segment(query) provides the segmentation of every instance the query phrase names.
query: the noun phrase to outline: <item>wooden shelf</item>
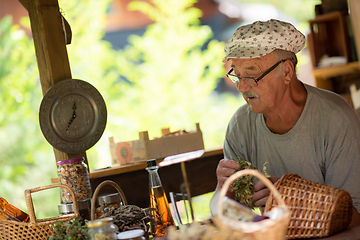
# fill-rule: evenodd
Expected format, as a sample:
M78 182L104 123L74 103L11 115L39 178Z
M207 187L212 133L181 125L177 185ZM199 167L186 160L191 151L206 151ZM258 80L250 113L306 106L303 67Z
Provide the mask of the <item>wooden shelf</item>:
M141 162L139 163L129 164L125 165L113 166L109 168L102 169L96 170L91 171L89 175L90 179L94 179L120 174L137 171L138 170L145 170L146 166L146 162ZM217 149L207 150L206 150L202 157L200 158L205 158L207 157L221 155L223 152L222 148ZM160 159L156 161L158 163L164 160Z
M327 90L334 91L331 81L326 80L333 77L334 77L352 74L360 74L360 64L357 60L357 62L351 62L344 65L335 66L326 68L317 68L312 71L313 74L315 79L315 83L316 87L322 88Z
M149 179L148 172L145 170L146 166L146 162L141 163L132 164L93 171L90 172L90 180L93 191L100 183L106 180L111 180L117 183L124 192L129 204L133 204L144 208L149 206ZM217 164L223 157L223 148L208 150L205 151L204 155L199 158L192 160L186 162L186 170L190 187L190 191L192 197L207 193L215 190L217 182L216 172ZM159 174L165 191L167 195L171 192L180 193L181 191L180 187L183 182L183 178L180 163L162 167L159 170ZM107 194L117 192L113 187L104 186L101 190L101 194ZM161 158L158 162L162 161Z
M360 63L358 62L351 62L344 65L335 66L327 68L318 68L313 70L313 74L315 78L323 79L327 79L333 77L349 74L353 74L358 73L360 72Z

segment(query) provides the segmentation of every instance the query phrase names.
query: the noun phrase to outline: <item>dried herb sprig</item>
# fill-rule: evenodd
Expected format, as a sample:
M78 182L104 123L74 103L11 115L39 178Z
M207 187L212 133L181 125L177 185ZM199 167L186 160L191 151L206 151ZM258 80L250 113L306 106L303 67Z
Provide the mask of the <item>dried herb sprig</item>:
M147 233L149 228L149 224L154 224L154 216L150 213L156 209L151 208L145 209L145 210L135 205L125 205L118 207L108 207L104 209L104 214L101 218L109 217L113 217L114 224L118 227L119 232L135 229L141 228Z
M234 191L235 191L236 198L239 199L240 203L242 203L249 207L249 208L254 209L255 207L251 199L254 192L254 184L253 180L254 176L248 175L244 176L236 179L235 181L231 183L230 188ZM246 169L250 169L259 170L254 166L249 162L241 159L242 158L238 158L238 162L240 166L232 173L242 170ZM266 165L268 162L266 161L263 166L262 170L265 177L269 177L271 176L267 174L266 169Z

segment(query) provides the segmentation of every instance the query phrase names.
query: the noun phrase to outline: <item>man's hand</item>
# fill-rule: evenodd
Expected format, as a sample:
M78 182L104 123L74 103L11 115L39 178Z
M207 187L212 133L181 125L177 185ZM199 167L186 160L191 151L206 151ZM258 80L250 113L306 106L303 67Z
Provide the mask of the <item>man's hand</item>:
M223 159L221 160L220 160L216 170L217 178L218 181L216 189L214 194L210 202L210 209L211 213L213 216L217 215L218 209L219 196L221 188L223 187L224 183L229 176L238 168L239 168L239 163L235 161L227 159ZM227 197L234 199L235 199L235 193L231 191L230 187L228 190Z
M216 171L218 184L217 186L217 190L219 190L223 187L224 183L229 176L233 174L233 173L239 166L238 162L232 160L226 159L221 159L219 163ZM228 194L231 190L229 187Z
M254 204L256 207L260 207L261 212L263 212L265 205L270 193L270 191L265 185L262 181L260 181L256 183L254 187L254 191L255 191L252 197L252 200ZM272 177L268 178L272 183L276 183L279 179L278 177Z

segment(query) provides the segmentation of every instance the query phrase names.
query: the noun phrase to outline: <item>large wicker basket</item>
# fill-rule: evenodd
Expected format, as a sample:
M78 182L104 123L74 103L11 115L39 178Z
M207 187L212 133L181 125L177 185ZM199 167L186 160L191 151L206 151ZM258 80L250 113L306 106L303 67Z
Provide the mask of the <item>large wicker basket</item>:
M257 171L248 169L237 172L231 175L225 182L220 192L218 207L218 215L214 219L216 224L222 232L229 232L233 233L232 239L253 240L280 240L285 239L286 232L290 217L289 211L279 193L271 182L263 175ZM277 207L273 209L272 214L268 213L273 217L259 222L242 222L238 220L227 217L223 215L223 199L231 183L238 178L247 175L252 175L256 177L264 183L268 187L278 203Z
M286 237L287 239L325 237L336 233L344 229L350 224L352 216L352 200L350 194L345 191L314 182L308 181L295 174L286 174L274 185L280 193L282 198L285 202L291 212L291 216ZM269 211L278 204L273 200L275 196L271 193L265 207L265 212Z
M54 225L57 221L62 222L66 222L75 219L79 216L79 212L77 204L74 204L74 213L70 214L63 215L56 217L44 219L36 219L31 193L57 187L62 187L67 189L70 193L74 201L76 201L75 195L72 189L62 184L54 184L52 185L44 186L25 190L25 197L29 215L30 219L29 223L20 222L9 220L0 219L0 240L7 240L14 239L18 240L23 239L30 240L34 239L39 240L46 240L55 232Z

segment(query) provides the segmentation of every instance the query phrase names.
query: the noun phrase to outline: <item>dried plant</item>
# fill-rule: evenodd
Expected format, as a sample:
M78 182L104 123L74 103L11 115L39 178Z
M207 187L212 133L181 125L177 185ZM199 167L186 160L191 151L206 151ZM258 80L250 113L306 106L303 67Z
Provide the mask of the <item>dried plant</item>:
M236 197L240 202L245 204L247 206L252 209L256 208L251 200L251 199L254 192L254 180L255 176L248 175L236 179L233 183L231 183L230 187L234 192L235 190ZM232 173L234 173L241 170L248 169L252 169L256 170L258 169L249 162L241 159L242 158L238 158L238 162L240 166ZM266 164L269 162L265 162L263 166L263 167L262 171L266 178L271 176L267 174L266 169Z
M154 219L156 218L152 214L152 212L157 210L152 208L144 209L134 205L126 205L118 207L108 207L104 209L104 215L100 218L113 217L113 222L118 228L119 232L135 229L143 229L147 233L149 229L149 225L155 224Z

